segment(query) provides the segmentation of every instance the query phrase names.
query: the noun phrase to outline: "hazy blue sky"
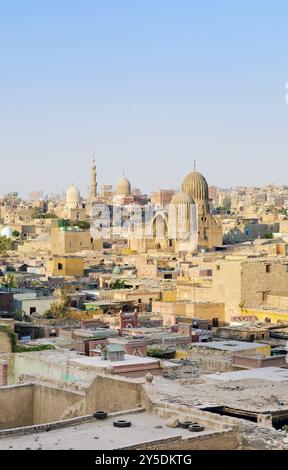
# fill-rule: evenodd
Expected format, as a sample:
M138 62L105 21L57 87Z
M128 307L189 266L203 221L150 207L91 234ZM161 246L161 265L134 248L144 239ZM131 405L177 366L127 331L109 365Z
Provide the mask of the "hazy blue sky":
M0 0L0 142L1 180L0 193L18 189L23 195L32 190L42 189L46 192L61 192L73 181L85 195L89 183L91 158L95 153L99 183L115 183L124 170L133 185L147 191L159 188L179 187L186 173L192 170L194 157L198 159L198 168L207 178L209 184L221 186L240 184L288 183L288 105L285 100L285 88L288 78L288 0L194 0Z

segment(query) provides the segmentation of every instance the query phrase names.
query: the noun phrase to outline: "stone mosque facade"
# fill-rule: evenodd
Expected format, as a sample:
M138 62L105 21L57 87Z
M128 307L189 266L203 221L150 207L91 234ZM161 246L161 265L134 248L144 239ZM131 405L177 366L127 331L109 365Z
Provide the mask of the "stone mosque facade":
M150 204L150 219L143 217L135 228L131 219L130 227L121 237L128 240L128 247L132 252L145 253L151 250L160 250L178 253L194 253L202 249L206 251L222 244L222 225L220 220L210 212L208 184L204 176L196 170L194 165L194 170L185 177L180 191L174 195L171 202L167 207L155 208ZM94 158L91 173L90 192L86 201L82 200L80 192L73 183L66 192L66 201L61 213L62 217L73 220L90 220L95 206L103 204L124 206L132 208L133 213L133 206L136 202L132 194L130 181L123 175L117 183L111 200L105 200L98 191L96 164Z
M222 245L222 225L220 220L211 214L209 202L209 197L208 184L203 175L195 169L186 176L183 182L181 192L175 194L168 208L164 208L155 212L150 222L150 230L146 230L143 237L136 236L131 233L129 240L129 248L134 251L139 252L147 252L150 250L155 250L173 251L176 253L194 253L200 250L208 250L216 247Z

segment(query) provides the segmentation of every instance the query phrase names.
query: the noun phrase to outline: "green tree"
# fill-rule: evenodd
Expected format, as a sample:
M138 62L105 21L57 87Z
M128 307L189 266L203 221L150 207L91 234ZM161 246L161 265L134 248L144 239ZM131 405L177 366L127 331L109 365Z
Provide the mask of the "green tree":
M20 232L16 230L12 230L14 231L12 233L13 237L18 238L20 236Z
M117 289L125 289L125 281L122 281L118 279L117 280L113 282L110 284L110 288L114 290Z
M12 250L13 248L13 243L11 239L4 236L0 236L0 254L4 254L7 252L5 251Z
M89 222L85 221L70 221L70 226L77 226L79 229L86 230L90 229L90 225L91 226Z
M231 198L228 196L226 196L223 200L222 205L223 209L227 210L225 211L230 211L231 209Z
M16 288L16 284L14 276L11 274L6 274L5 276L1 278L1 281L0 281L2 285L5 289L10 290L13 288Z
M52 303L50 309L45 312L44 316L49 319L64 320L70 319L71 313L70 300L66 293L62 290L61 293L61 297L60 302L56 302Z
M35 219L48 219L57 218L57 216L55 213L51 212L50 213L48 212L46 213L42 210L38 208L35 208L32 214L32 218Z

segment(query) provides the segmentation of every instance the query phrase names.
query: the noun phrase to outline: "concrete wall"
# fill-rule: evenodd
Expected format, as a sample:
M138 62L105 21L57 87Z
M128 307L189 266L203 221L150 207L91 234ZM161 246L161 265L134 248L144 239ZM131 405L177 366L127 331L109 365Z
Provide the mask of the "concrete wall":
M224 432L210 433L205 435L195 436L185 439L180 437L164 439L156 441L148 442L124 448L120 450L169 450L173 451L178 450L229 450L236 450L241 448L240 441L240 434L232 431L222 431ZM191 465L193 462L193 457L191 457Z
M32 308L36 308L36 312L41 315L42 315L50 308L53 303L59 303L59 299L55 298L50 298L52 297L47 298L43 297L45 298L39 298L25 299L19 300L15 299L13 303L13 309L14 311L18 310L20 311L24 311L26 315L30 316L30 309Z
M85 411L85 405L83 401L84 394L79 393L36 384L24 384L22 385L17 385L0 388L0 429L7 429L28 426L72 418L76 416L83 415Z
M263 367L286 367L286 362L285 360L287 356L283 355L268 357L252 357L240 355L236 355L232 357L232 365L236 368L240 368L251 369Z
M35 384L34 386L33 407L33 424L41 424L58 420L67 419L84 414L85 410L85 403L83 403L84 394L82 394L61 389Z
M104 376L97 376L93 383L87 392L86 401L86 413L93 412L96 410L104 410L110 412L120 411L140 407L142 398L141 399L142 389L141 384L129 381L128 379L122 378L112 378Z
M33 384L12 386L0 388L0 429L6 429L32 425L34 417L33 414L33 397L34 395Z

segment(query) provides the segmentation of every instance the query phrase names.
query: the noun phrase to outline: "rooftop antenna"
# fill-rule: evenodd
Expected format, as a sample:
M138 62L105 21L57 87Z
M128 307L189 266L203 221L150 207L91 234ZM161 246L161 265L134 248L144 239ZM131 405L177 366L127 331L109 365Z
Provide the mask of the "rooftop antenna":
M194 173L196 170L196 159L194 159Z

